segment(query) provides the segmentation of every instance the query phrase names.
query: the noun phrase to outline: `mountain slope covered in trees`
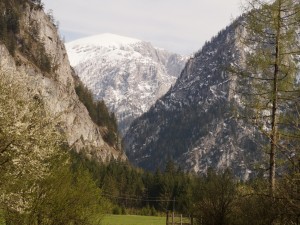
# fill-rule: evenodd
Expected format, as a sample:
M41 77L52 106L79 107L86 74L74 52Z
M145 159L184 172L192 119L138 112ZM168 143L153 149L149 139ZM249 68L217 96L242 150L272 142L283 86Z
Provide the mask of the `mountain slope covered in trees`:
M259 148L260 137L253 127L248 125L235 117L235 111L239 106L239 95L235 93L236 81L236 76L230 73L231 64L240 60L243 49L239 49L237 37L238 20L217 35L190 59L174 86L152 106L150 110L133 122L124 139L126 152L130 160L136 165L153 170L157 167L163 167L167 159L172 159L186 170L204 173L211 167L223 170L228 167L232 169L236 175L244 179L258 172L255 168L258 161L263 155Z

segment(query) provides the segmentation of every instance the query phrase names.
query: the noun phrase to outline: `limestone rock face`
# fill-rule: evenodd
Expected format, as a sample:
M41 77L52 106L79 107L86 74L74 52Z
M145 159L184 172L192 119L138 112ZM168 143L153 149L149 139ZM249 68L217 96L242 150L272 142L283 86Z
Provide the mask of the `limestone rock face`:
M111 158L126 160L125 154L117 148L109 145L103 140L102 135L107 128L95 125L91 119L86 108L79 100L76 94L75 89L74 73L71 69L66 51L63 43L61 40L56 27L51 20L51 18L42 11L28 6L22 15L20 23L21 30L19 35L21 36L30 30L33 25L37 28L38 33L36 37L44 46L46 53L52 61L52 73L44 73L25 55L17 51L14 57L11 56L4 45L0 44L0 69L3 71L11 71L18 76L22 76L27 82L29 88L34 90L45 103L45 107L51 114L65 134L68 144L78 152L81 152L89 158L92 158L98 161L105 161Z

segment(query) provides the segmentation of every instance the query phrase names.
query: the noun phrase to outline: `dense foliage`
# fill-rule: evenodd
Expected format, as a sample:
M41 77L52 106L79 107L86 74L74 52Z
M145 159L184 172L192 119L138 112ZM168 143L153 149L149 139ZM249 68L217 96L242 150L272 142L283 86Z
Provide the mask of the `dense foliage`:
M25 81L18 73L12 74L0 71L0 78L0 195L0 210L3 214L7 225L28 225L39 224L56 225L93 224L92 217L102 212L102 207L105 203L100 194L100 190L96 185L87 171L79 167L71 167L70 158L64 136L59 131L56 126L56 122L44 108L43 102L38 95L28 88Z
M297 224L300 218L299 211L300 202L296 200L299 196L297 185L289 182L283 177L277 181L281 187L276 193L276 198L272 198L268 193L268 183L266 179L262 177L257 177L245 183L237 181L230 171L225 171L222 173L216 173L213 169L209 169L207 175L201 176L194 174L185 173L170 160L163 171L158 170L154 173L150 173L133 167L128 163L113 161L106 165L100 165L95 162L92 162L79 155L74 154L73 161L76 164L80 164L87 168L91 172L99 187L101 187L103 196L110 200L113 205L111 213L120 214L161 215L165 215L166 211L170 211L174 210L187 216L194 216L196 224L215 225L236 225L259 224L263 225L270 224ZM290 174L295 180L298 175L294 175Z
M109 199L116 205L114 213L135 213L149 215L155 215L158 213L163 213L174 208L178 211L188 214L191 212L191 202L196 191L196 186L197 180L195 176L185 173L171 161L168 162L166 168L162 171L158 170L154 173L144 171L144 170L132 167L128 162L120 162L113 160L107 165L104 164L100 165L96 162L92 162L84 157L83 155L74 154L73 160L75 164L82 164L89 169L102 191L103 195Z

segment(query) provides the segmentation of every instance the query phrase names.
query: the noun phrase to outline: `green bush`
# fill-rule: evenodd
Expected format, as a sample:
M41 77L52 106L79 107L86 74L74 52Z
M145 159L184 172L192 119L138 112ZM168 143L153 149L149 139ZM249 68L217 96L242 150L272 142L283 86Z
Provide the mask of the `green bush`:
M115 206L112 211L112 214L117 215L121 215L122 214L122 210L121 207L117 206Z

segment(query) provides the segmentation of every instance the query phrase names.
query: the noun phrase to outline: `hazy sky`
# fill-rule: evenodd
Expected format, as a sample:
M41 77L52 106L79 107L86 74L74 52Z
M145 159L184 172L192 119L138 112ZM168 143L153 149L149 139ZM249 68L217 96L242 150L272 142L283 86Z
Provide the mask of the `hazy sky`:
M241 0L83 0L43 0L46 10L52 9L55 19L59 21L59 28L61 33L65 38L66 42L82 37L104 33L112 33L149 41L155 46L164 48L171 51L186 54L190 54L200 49L206 40L210 40L212 36L216 35L219 31L227 26L234 18L240 14L240 10Z

